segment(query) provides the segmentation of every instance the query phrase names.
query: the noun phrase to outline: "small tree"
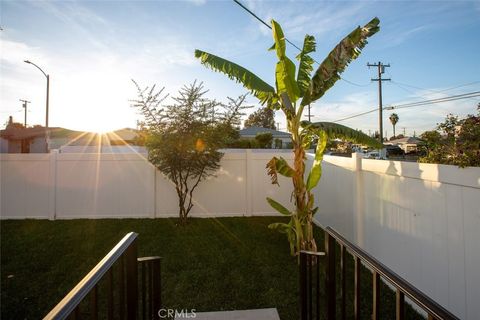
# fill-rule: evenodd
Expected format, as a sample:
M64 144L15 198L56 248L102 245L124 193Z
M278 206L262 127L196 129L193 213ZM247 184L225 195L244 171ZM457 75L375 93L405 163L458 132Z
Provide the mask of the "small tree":
M448 115L443 123L438 124L436 130L428 131L424 132L421 137L425 144L424 147L426 155L418 160L419 162L456 165L461 167L472 166L480 166L480 111L477 116L473 115L468 115L466 119L459 120L458 117L451 114ZM443 137L441 132L444 133Z
M230 99L227 105L205 98L206 91L201 82L182 87L178 92L178 96L173 98L173 104L162 105L167 96L163 94L164 87L156 92L155 87L142 89L134 81L138 92L138 99L132 101L132 106L138 109L144 118L142 125L145 136L145 144L149 152L148 158L151 163L174 183L178 198L180 225L186 224L188 215L193 206L193 193L201 181L207 177L212 176L219 167L219 163L223 155L218 149L224 146L231 137L233 131L232 126L239 123L241 112L244 108L245 94L237 99ZM215 108L222 108L224 112L217 112Z
M249 115L247 119L244 123L244 127L251 127L255 126L260 127L274 129L276 129L275 125L275 121L274 118L275 114L274 110L273 110L269 108L261 108Z
M271 133L265 132L263 133L257 133L257 136L256 134L255 139L258 143L259 147L263 149L267 149L271 148L273 140L273 137Z

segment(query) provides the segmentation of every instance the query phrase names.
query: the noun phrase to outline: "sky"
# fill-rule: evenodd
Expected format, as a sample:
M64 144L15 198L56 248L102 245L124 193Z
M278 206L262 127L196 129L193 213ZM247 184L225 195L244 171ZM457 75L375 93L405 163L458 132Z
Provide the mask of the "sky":
M24 113L20 99L29 100L27 118L28 125L45 124L45 103L46 79L40 71L23 61L29 59L50 75L50 112L49 125L78 130L105 131L135 126L141 117L130 105L137 93L132 78L143 87L155 84L174 97L182 86L196 81L202 81L209 97L222 101L245 93L246 89L224 76L204 67L194 57L194 50L199 49L215 54L244 66L274 86L275 53L267 50L273 42L270 30L232 1L191 0L184 1L0 1L0 127L4 127L9 115L23 124ZM280 23L287 38L301 48L305 34L316 36L317 51L311 55L320 62L340 40L358 25L363 25L376 16L380 19L380 31L370 39L359 58L353 61L333 88L312 106L313 121L333 121L370 110L378 106L378 83L370 80L376 76L376 70L367 68L367 63L381 62L390 65L382 76L392 79L383 83L383 103L387 106L447 96L480 90L480 1L242 1L245 5L267 22L272 18ZM475 113L480 97L445 103L395 110L399 117L396 131L412 135L433 129L449 112L462 116ZM378 130L378 112L339 122L368 133ZM384 111L384 126L387 136L392 136L392 127L387 117L394 111ZM277 111L276 119L281 130L286 130L283 113ZM287 53L293 61L299 50L287 44ZM250 113L260 106L253 96L249 96L248 103L255 106Z

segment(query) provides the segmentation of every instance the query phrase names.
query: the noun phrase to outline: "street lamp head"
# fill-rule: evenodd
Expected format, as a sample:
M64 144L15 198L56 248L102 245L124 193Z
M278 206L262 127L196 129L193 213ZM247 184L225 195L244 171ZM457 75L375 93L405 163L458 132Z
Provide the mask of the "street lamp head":
M28 60L24 60L25 63L31 64L32 63Z

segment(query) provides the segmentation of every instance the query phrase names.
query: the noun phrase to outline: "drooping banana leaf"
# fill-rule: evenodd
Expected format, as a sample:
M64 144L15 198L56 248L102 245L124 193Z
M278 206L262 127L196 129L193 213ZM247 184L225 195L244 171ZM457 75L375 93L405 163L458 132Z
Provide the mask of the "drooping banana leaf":
M301 97L307 91L310 85L310 81L311 73L313 70L313 66L314 60L309 55L309 53L314 52L316 48L316 44L314 36L306 35L304 39L304 42L302 50L296 57L299 62L299 66L297 78L297 84L299 88Z
M272 207L273 208L283 215L287 216L291 216L292 214L292 212L276 201L268 197L266 199L267 201Z
M211 68L212 70L223 73L231 79L235 80L251 91L253 95L259 99L262 105L266 103L269 107L275 105L278 101L278 99L274 88L250 71L230 61L206 52L197 49L195 52L195 57L200 59L201 63Z
M287 162L284 158L280 157L281 158L274 157L267 163L266 167L268 170L268 174L271 178L272 184L276 184L279 185L278 180L278 173L286 177L291 177L295 174L295 170L289 166Z
M348 64L360 54L361 50L367 43L367 38L375 34L379 29L379 18L374 18L362 28L363 27L358 27L342 40L337 45L322 62L312 78L309 89L305 93L301 103L303 106L307 105L323 96L327 90L333 86L335 82L340 79L340 75L345 69Z
M307 121L302 121L301 126L306 130L312 130L316 131L320 130L326 133L329 139L337 138L349 141L356 143L366 145L375 148L382 148L382 144L377 140L367 135L362 132L348 127L337 123L327 122L321 122L311 123Z
M312 190L318 183L321 177L322 171L321 163L323 159L323 156L326 145L328 138L326 133L322 130L317 130L318 140L316 149L315 156L310 172L307 179L306 187L308 191Z

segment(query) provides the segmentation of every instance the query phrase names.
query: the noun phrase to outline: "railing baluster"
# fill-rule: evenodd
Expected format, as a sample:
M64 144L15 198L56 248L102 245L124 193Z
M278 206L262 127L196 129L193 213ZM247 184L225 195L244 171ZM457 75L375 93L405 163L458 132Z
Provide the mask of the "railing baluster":
M361 261L359 257L355 257L355 263L354 284L354 318L355 320L359 320L360 318L361 288Z
M124 264L125 257L123 254L120 259L119 270L119 315L120 319L124 319L125 317L125 272L124 268L125 262Z
M346 265L345 267L346 259L346 250L345 246L341 245L340 247L341 251L340 259L341 277L341 319L344 320L346 319Z
M114 315L114 295L113 288L114 284L113 273L113 265L109 270L107 274L107 318L108 320L112 320Z
M321 302L320 295L320 260L319 256L316 256L316 263L317 261L316 268L316 294L317 292L316 301L316 319L319 320L320 320L320 300Z
M141 280L142 308L142 319L146 319L147 309L146 311L147 306L146 301L146 275L145 271L146 267L146 263L142 263L141 266Z
M308 320L307 317L307 299L306 294L307 290L306 275L307 254L303 252L300 252L300 278L299 276L300 282L300 291L301 309L300 307L301 320Z
M325 251L327 256L326 269L326 298L327 320L336 320L336 290L335 267L335 239L328 233L326 233L325 238Z
M397 289L396 292L396 320L404 320L405 315L404 308L405 299L404 294L400 289Z
M153 300L153 270L151 265L149 262L148 269L148 281L149 295L148 293L149 299L149 313L151 318L153 318L155 313L154 309Z
M312 319L313 319L313 305L312 307L313 299L313 282L312 278L313 260L313 255L309 255L308 258L307 262L308 268L308 275L309 279L308 283L309 293L309 300L308 298L309 306L309 318Z
M125 253L126 263L126 287L127 309L127 319L132 320L137 319L138 301L138 285L137 281L138 277L137 258L137 243L135 239L127 249Z
M80 306L77 306L74 311L74 317L75 319L79 319L81 318L80 315Z
M375 271L373 272L372 281L373 297L372 320L377 320L379 319L380 301L380 275Z
M90 319L97 320L98 318L98 289L97 285L95 285L90 294Z
M156 316L159 311L161 307L161 262L160 258L155 260L151 261L151 266L153 273L153 291L152 302L154 311L154 315L156 318Z

